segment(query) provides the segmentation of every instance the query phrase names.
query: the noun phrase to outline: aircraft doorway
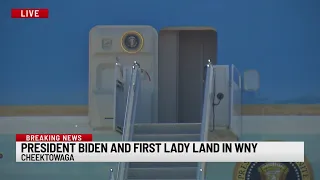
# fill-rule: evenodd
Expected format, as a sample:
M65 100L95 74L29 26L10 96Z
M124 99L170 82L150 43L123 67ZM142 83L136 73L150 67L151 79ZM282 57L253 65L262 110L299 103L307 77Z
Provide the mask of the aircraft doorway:
M160 31L159 36L159 47L158 51L159 55L158 59L159 83L158 112L159 116L158 119L159 123L197 123L201 122L203 98L203 83L205 66L209 58L215 65L217 60L217 34L215 30L211 28L190 27L186 28L176 28L166 28Z

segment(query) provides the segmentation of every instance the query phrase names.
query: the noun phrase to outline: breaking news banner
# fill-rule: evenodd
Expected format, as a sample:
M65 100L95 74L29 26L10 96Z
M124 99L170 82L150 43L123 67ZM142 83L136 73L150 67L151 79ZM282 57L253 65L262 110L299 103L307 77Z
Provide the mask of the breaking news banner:
M16 162L304 162L304 142L133 142L98 142L92 141L92 134L16 134Z

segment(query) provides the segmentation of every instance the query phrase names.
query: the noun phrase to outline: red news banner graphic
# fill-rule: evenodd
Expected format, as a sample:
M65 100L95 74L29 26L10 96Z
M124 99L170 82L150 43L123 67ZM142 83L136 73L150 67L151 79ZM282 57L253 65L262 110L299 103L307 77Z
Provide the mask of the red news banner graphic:
M16 134L16 142L75 142L88 141L92 141L92 134Z
M26 161L36 162L65 161L74 161L74 154L76 143L81 143L92 142L93 138L92 134L16 134L16 161L28 162Z
M49 16L49 10L47 9L40 9L30 8L26 8L24 9L12 9L11 12L11 17L14 18L48 18Z

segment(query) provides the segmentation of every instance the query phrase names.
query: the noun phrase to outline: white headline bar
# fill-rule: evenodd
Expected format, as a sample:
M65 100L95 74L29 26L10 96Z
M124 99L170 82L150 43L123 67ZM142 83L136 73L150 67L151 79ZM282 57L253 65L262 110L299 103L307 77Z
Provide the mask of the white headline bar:
M16 161L19 162L304 162L304 142L16 142Z

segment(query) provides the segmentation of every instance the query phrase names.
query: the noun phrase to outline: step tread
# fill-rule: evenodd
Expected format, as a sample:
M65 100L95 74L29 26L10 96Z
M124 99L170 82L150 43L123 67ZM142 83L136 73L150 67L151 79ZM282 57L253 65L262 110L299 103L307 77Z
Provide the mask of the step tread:
M162 137L169 136L197 136L198 135L199 136L201 134L136 134L133 136L164 136Z
M190 162L186 162L181 163L177 162L172 163L170 162L155 162L157 163L151 162L137 162L135 163L129 163L129 167L136 168L162 168L183 167L198 167L198 163Z
M167 179L165 180L172 179L195 179L197 174L197 167L178 167L174 168L171 167L167 168L129 168L128 171L128 178L126 179L153 179L151 180L158 179Z
M238 141L238 137L229 129L223 129L219 130L214 130L213 132L209 132L209 141Z
M135 141L200 141L200 134L134 134L132 140Z
M135 126L166 126L177 125L181 126L180 125L182 126L193 125L201 125L201 123L136 123Z
M140 124L135 124L134 129L134 134L199 134L201 129L201 124L199 123L144 123Z

